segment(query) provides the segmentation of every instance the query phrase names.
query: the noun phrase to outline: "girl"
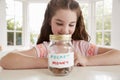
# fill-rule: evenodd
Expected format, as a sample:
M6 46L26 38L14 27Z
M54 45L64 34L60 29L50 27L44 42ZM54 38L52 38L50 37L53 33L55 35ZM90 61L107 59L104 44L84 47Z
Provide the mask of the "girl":
M46 47L49 42L49 35L52 34L71 34L72 36L72 42L75 49L75 65L89 66L98 65L113 65L120 64L120 51L118 50L106 48L98 47L97 46L90 43L89 42L89 36L86 31L85 28L84 22L81 9L78 2L74 0L52 0L48 3L47 8L45 14L43 23L37 43L37 45L31 49L24 51L15 51L11 52L5 56L1 59L0 64L4 69L21 69L40 68L47 68L48 66L47 55L47 51Z

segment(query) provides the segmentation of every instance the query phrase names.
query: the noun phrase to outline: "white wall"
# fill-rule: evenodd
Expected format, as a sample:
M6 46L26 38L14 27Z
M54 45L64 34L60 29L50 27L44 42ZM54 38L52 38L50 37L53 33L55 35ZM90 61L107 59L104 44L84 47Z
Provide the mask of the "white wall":
M6 35L6 20L5 16L6 18L5 13L6 13L5 10L6 6L5 5L5 0L0 0L0 45L2 45L3 49L5 47L7 43L6 42L6 38L7 40Z
M118 49L120 49L120 0L113 0L113 8L112 21L112 47Z

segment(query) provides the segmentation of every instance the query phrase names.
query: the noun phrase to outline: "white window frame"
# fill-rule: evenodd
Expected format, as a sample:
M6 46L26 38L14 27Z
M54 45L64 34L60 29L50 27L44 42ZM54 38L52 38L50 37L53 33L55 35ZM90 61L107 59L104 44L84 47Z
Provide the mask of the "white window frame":
M14 35L13 36L15 37L13 39L14 39L14 43L13 43L14 45L8 45L8 44L6 44L7 45L7 48L11 49L11 48L14 49L14 48L20 48L20 47L23 47L24 44L23 44L23 36L24 34L23 34L23 27L22 27L22 31L18 31L18 30L9 30L6 28L6 34L9 32L13 32ZM22 42L21 42L22 43L21 45L16 45L16 33L20 32L22 35L21 34ZM22 6L23 6L23 4L22 1L20 1L22 3ZM14 15L10 15L10 16L14 16ZM6 38L7 38L7 35L6 35ZM5 10L7 9L5 8ZM22 18L24 17L22 16ZM8 41L6 41L7 43ZM24 8L21 8L24 9ZM15 20L15 17L14 17ZM7 14L6 15L7 16ZM6 5L7 6L7 5ZM8 15L9 16L9 15ZM23 20L23 19L22 19ZM7 39L6 39L7 40Z
M95 43L96 43L96 32L102 32L102 44L97 46L102 46L103 47L104 46L104 47L111 47L112 44L110 44L110 46L107 46L104 44L104 38L106 37L104 36L105 32L109 32L112 33L112 25L111 25L111 30L106 30L104 29L104 21L105 19L104 18L105 15L104 15L104 11L103 11L102 19L104 20L102 21L102 27L103 29L102 30L98 30L96 29L96 19L95 19L95 24L94 23L95 31L94 32L95 32ZM103 1L103 7L104 7L104 0L99 0L99 1ZM96 14L94 14L95 17L94 18L96 18L97 17ZM94 2L95 6L97 1ZM111 22L111 24L113 23ZM95 13L96 11L94 12ZM112 42L109 42L112 43ZM112 15L111 16L112 17ZM96 8L96 7L95 7ZM96 9L95 9L96 10ZM111 13L112 14L112 13ZM112 38L112 37L111 37Z
M88 29L88 34L90 35L91 39L91 41L89 42L96 44L96 32L97 32L101 31L103 34L108 31L112 33L112 30L104 30L105 29L103 28L103 30L97 30L96 29L96 2L99 1L105 1L103 0L90 0L92 1L88 0L84 0L86 1L80 1L80 3L88 3L89 7L88 11L89 9L88 13L89 11L88 18L88 27L87 25ZM111 47L112 43L112 39L111 41L111 45L109 46L105 46L104 43L104 35L102 35L102 45L98 45L98 46ZM104 25L103 23L103 26L102 27L104 27ZM104 6L104 5L103 4L103 6ZM103 18L104 20L104 17ZM112 25L111 26L112 28ZM111 36L111 38L112 38L112 37Z

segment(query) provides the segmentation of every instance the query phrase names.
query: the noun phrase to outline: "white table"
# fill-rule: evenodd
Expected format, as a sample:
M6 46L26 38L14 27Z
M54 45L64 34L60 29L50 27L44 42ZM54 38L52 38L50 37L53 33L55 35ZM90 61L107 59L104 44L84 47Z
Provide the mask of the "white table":
M68 75L66 76L55 76L47 69L34 69L18 70L0 70L0 80L120 80L120 65L116 65L118 66L95 66L89 67L91 66L87 67L89 66L85 67L74 67L73 71Z

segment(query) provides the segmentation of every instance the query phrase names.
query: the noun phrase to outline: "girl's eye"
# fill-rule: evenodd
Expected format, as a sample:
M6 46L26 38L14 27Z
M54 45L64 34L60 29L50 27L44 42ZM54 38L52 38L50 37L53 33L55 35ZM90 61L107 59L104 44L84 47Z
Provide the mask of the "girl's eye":
M64 24L60 23L56 23L57 25L62 26Z
M73 27L75 26L71 24L68 26Z

